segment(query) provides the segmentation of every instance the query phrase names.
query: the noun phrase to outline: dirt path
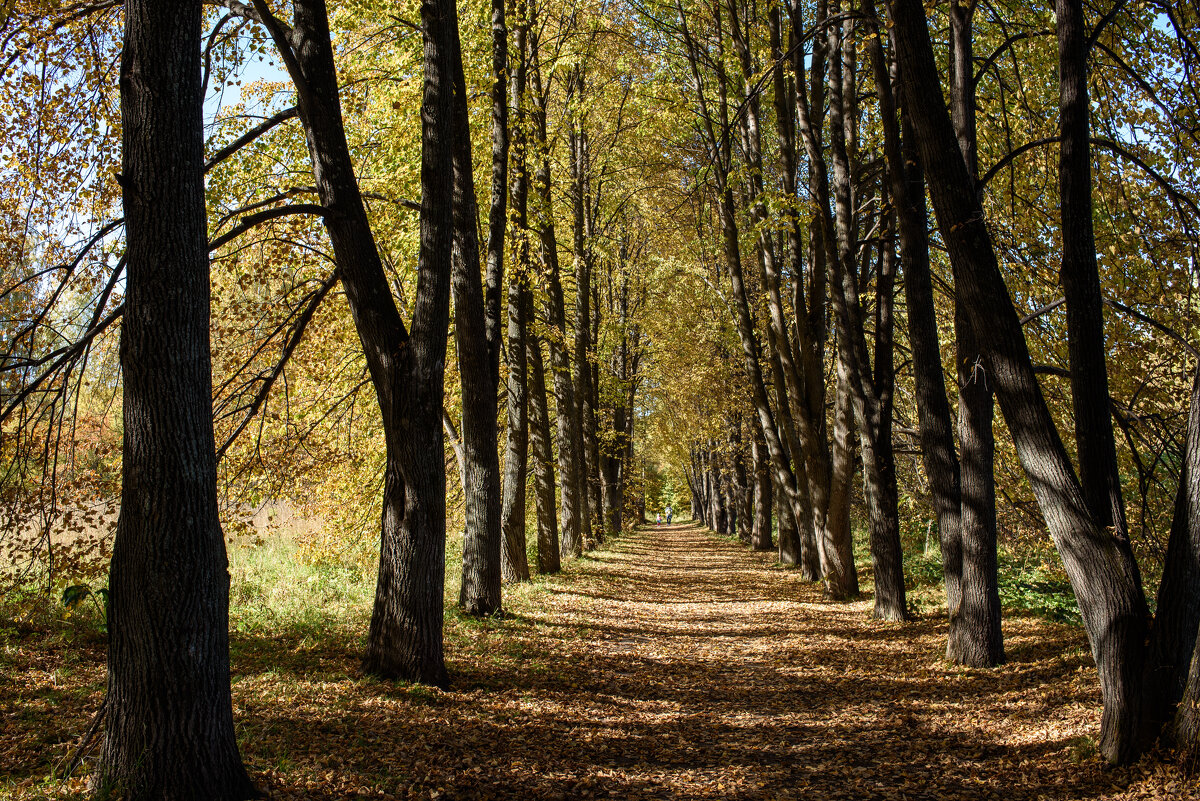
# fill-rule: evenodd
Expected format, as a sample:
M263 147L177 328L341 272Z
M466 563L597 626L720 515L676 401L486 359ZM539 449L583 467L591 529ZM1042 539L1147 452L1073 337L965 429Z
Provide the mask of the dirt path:
M941 660L945 622L927 618L903 626L867 620L870 603L825 604L818 588L773 565L773 554L758 554L686 524L638 531L572 564L565 574L513 594L510 618L481 622L448 616L448 657L454 685L446 692L376 681L357 671L364 621L346 621L347 634L234 636L233 695L241 750L254 778L277 799L424 798L902 799L906 800L1200 798L1195 784L1152 760L1129 769L1106 771L1094 752L1099 698L1085 642L1078 631L1029 619L1005 619L1009 664L991 672L957 669ZM46 686L15 707L28 713L12 731L48 750L14 775L46 776L44 764L86 725L88 710L99 704L104 665L102 650L63 675L45 655L27 674ZM29 758L28 747L12 742L13 752ZM64 691L64 681L78 681L77 692Z
M562 745L546 757L563 777L595 777L597 786L617 796L935 799L1102 798L1121 777L1101 774L1089 742L1097 716L1094 672L1086 668L1085 643L1078 634L1031 621L1014 621L1008 628L1010 664L997 671L965 671L939 660L943 625L933 620L901 626L867 620L869 602L835 605L821 602L819 588L771 565L772 555L756 554L688 525L641 530L589 560L583 569L556 588L546 621L565 628L586 620L579 639L565 649L580 691L540 722L557 730ZM524 778L533 782L551 766L545 764Z

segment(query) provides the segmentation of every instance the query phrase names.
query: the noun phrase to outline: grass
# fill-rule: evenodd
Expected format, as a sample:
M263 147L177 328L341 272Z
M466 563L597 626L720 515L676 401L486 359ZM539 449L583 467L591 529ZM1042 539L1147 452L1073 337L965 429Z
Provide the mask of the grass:
M378 554L373 537L336 553L313 553L298 534L284 529L261 536L232 537L227 547L230 578L230 658L235 699L243 698L237 733L245 754L253 754L251 770L285 773L293 770L297 758L279 732L268 707L283 700L319 693L322 686L353 687L417 707L436 707L441 693L420 685L380 681L358 672L374 600ZM60 598L35 587L0 598L0 700L14 700L26 738L0 745L0 763L9 766L0 775L0 798L87 798L81 778L63 782L59 766L102 699L105 685L103 609L89 602L66 608ZM481 619L463 614L457 604L461 581L462 536L451 532L446 547L444 644L450 671L471 687L483 688L494 681L487 677L518 668L534 676L549 676L555 668L528 641L546 632L532 612L546 587L546 576L521 585L505 587L505 615ZM536 534L531 534L530 561L536 565ZM244 714L254 708L263 714Z

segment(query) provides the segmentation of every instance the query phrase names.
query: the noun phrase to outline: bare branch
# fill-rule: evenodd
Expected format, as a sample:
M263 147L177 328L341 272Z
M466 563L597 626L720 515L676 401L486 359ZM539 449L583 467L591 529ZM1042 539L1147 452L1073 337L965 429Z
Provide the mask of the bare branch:
M285 216L304 214L323 216L328 212L323 205L307 203L286 206L265 210L242 218L241 223L225 234L210 242L209 247L209 252L213 252L247 231L264 222Z
M282 373L303 336L317 309L340 278L340 273L336 268L330 275L310 296L288 337L280 357L269 373L257 376L249 382L261 381L259 388L239 423L217 451L217 460L221 460L230 446L249 424L266 400L273 386Z
M297 116L297 108L293 106L270 117L252 128L232 142L219 150L205 162L204 169L206 173L214 167L231 156L243 147L260 137L281 123Z

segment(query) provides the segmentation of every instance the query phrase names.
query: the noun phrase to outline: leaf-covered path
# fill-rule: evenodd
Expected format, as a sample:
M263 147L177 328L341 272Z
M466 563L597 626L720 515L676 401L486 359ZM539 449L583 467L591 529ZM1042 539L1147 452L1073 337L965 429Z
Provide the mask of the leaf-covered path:
M1024 618L1007 623L1009 665L994 671L959 670L940 659L945 624L932 618L901 626L868 620L869 601L840 606L822 602L819 587L773 565L773 554L756 554L693 526L642 529L585 558L539 593L503 637L485 627L477 631L481 656L491 648L509 649L516 658L453 665L457 678L448 694L400 695L405 703L353 694L326 752L335 755L347 737L359 739L350 756L357 770L376 775L389 762L399 782L385 791L418 797L622 798L1005 799L1188 797L1192 790L1168 770L1149 777L1152 767L1107 772L1091 749L1100 710L1096 679L1080 632ZM337 720L338 700L328 697L326 713Z
M687 525L640 530L592 557L567 580L558 582L543 622L581 636L560 640L564 684L557 693L529 699L531 718L514 720L509 742L497 741L497 756L518 755L519 765L487 771L485 793L531 785L577 797L585 790L620 797L887 799L1013 799L1135 797L1185 789L1154 781L1126 788L1135 774L1104 771L1091 750L1099 708L1094 674L1081 633L1037 621L1016 619L1008 624L1009 665L994 671L959 670L940 659L944 624L928 619L901 626L868 620L869 602L838 605L822 602L819 587L772 566L773 554L758 554ZM535 756L521 745L523 731L547 749Z
M363 621L352 620L319 636L285 631L233 637L234 707L242 753L256 781L276 799L417 798L574 799L578 798L749 799L753 798L963 800L1200 798L1195 783L1153 757L1127 769L1106 770L1092 748L1099 716L1099 692L1081 632L1025 617L1005 620L1009 663L996 670L960 670L941 660L945 621L928 617L902 626L868 620L869 602L823 603L819 588L774 565L773 554L758 554L689 525L641 529L571 564L565 573L514 594L513 614L502 620L448 619L448 654L453 686L446 692L373 680L358 671ZM0 707L17 709L4 728L16 785L40 785L51 766L66 753L103 697L103 650L16 648L16 668L24 684L0 684ZM18 799L46 797L16 789Z

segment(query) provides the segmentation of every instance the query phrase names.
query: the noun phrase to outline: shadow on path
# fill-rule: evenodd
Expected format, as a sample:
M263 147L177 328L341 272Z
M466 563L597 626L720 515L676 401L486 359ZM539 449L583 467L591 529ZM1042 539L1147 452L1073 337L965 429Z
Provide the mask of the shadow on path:
M1098 692L1083 637L1076 631L1028 619L1006 620L1012 663L992 672L954 668L942 660L944 621L925 619L903 626L868 620L869 603L823 603L819 587L773 565L770 554L757 554L691 524L643 528L576 562L565 575L546 581L545 590L496 645L515 655L510 661L455 661L452 691L422 694L368 682L334 684L313 710L271 703L254 710L280 731L307 732L297 742L319 741L321 754L355 753L354 770L371 777L391 771L385 792L401 797L618 798L1004 799L1121 798L1134 773L1105 772L1090 746L1098 718ZM316 751L292 758L320 759Z

